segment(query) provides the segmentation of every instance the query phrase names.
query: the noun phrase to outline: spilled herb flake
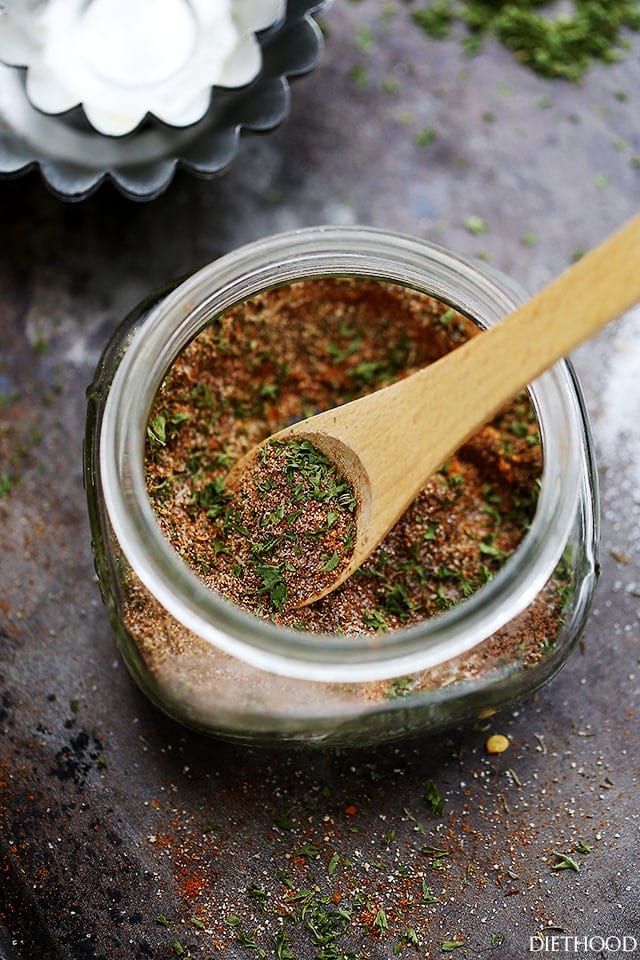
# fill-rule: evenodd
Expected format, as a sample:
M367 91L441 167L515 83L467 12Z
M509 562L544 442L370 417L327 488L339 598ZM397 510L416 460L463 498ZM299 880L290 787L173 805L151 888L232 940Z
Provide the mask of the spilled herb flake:
M454 27L460 25L467 29L462 42L466 53L473 54L479 51L485 38L492 37L513 53L519 62L542 76L579 82L594 62L611 63L621 59L626 49L625 30L640 31L640 9L636 0L574 0L571 10L554 11L554 4L543 0L519 0L518 4L510 0L432 0L413 12L413 20L430 38L443 39L449 37Z

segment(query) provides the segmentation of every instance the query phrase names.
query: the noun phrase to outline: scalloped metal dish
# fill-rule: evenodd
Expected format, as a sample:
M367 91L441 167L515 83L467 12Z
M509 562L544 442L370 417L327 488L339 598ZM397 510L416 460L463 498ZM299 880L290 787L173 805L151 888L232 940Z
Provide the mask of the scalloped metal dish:
M322 47L322 35L311 15L325 6L325 0L289 0L285 20L258 37L263 53L262 69L256 80L246 87L235 91L216 89L210 109L200 122L186 128L172 128L150 119L131 135L121 138L110 138L94 132L78 110L60 117L44 115L31 105L25 95L22 70L0 64L0 177L16 177L37 166L46 184L60 199L78 202L90 195L107 178L126 196L144 202L158 196L169 186L178 166L205 178L223 174L230 167L238 150L241 130L267 131L275 127L286 117L289 107L289 79L310 72L318 62Z

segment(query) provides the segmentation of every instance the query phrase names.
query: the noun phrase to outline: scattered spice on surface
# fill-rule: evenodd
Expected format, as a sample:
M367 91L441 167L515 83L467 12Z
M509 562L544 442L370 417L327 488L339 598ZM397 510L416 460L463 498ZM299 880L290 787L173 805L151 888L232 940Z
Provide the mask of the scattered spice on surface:
M283 764L270 761L257 767L245 752L218 746L215 760L186 768L161 787L161 808L148 807L152 867L162 879L156 911L163 909L166 945L175 937L194 958L235 957L240 945L247 944L247 960L292 956L312 960L365 960L372 957L438 957L444 942L465 944L452 955L487 956L503 942L502 956L517 956L522 938L558 921L556 892L597 870L606 849L614 855L619 844L610 834L606 812L594 819L585 804L602 776L600 742L591 744L587 755L595 765L584 770L565 762L545 773L533 735L520 737L522 787L495 774L495 761L484 752L484 736L469 728L395 748L372 751L317 750L313 755L285 752ZM444 817L432 817L409 774L424 768L437 772L437 784L445 802ZM554 849L573 857L582 870L552 870ZM617 796L635 814L633 784ZM523 708L526 728L539 718L533 705ZM195 803L185 804L179 797L198 786ZM220 828L203 834L203 824L213 817ZM598 906L598 889L586 903ZM377 829L371 829L371 810L376 814ZM201 757L212 755L203 741ZM581 856L582 843L594 852ZM519 920L514 930L508 918Z

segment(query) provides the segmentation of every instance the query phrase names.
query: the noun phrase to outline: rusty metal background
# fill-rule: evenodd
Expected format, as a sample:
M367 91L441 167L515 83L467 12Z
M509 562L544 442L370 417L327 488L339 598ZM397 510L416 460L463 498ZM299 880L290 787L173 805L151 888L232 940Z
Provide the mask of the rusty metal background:
M47 194L36 174L0 185L0 953L2 960L136 960L144 958L294 958L487 956L509 960L545 950L590 957L640 956L639 696L640 692L640 312L635 312L580 350L574 358L587 395L600 460L603 501L602 577L583 642L559 676L517 708L482 725L370 751L330 753L242 749L193 735L162 716L136 691L114 650L94 579L81 475L84 392L100 350L122 316L152 289L233 247L276 230L317 223L367 223L417 234L488 260L533 291L640 207L640 45L637 36L620 64L593 69L581 85L538 79L495 44L468 60L457 41L428 41L400 7L393 16L374 0L336 5L324 15L327 47L319 70L293 88L291 117L274 134L245 140L234 168L220 180L204 183L180 174L165 197L135 206L107 186L81 205L65 205ZM503 755L487 755L484 744L490 732L506 733L512 744Z

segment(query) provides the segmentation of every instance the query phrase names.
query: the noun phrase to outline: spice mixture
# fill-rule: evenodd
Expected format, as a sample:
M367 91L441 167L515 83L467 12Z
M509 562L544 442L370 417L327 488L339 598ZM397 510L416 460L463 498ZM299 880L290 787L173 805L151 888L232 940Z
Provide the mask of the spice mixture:
M329 278L303 281L267 291L216 318L180 355L160 389L149 424L146 465L149 494L162 529L172 545L208 586L258 615L301 630L353 634L394 630L433 616L460 602L490 579L522 539L535 509L542 458L537 419L525 394L519 397L478 433L426 485L416 500L364 566L332 595L297 610L286 599L297 594L287 570L287 555L302 538L320 538L316 574L330 576L337 559L337 546L348 541L353 528L350 495L335 476L315 501L308 498L313 481L328 469L307 460L303 512L285 506L264 516L260 490L232 501L224 483L234 462L256 443L287 424L375 389L434 361L478 331L473 323L440 301L396 285L365 279ZM292 462L315 455L298 447L277 447L268 454Z

